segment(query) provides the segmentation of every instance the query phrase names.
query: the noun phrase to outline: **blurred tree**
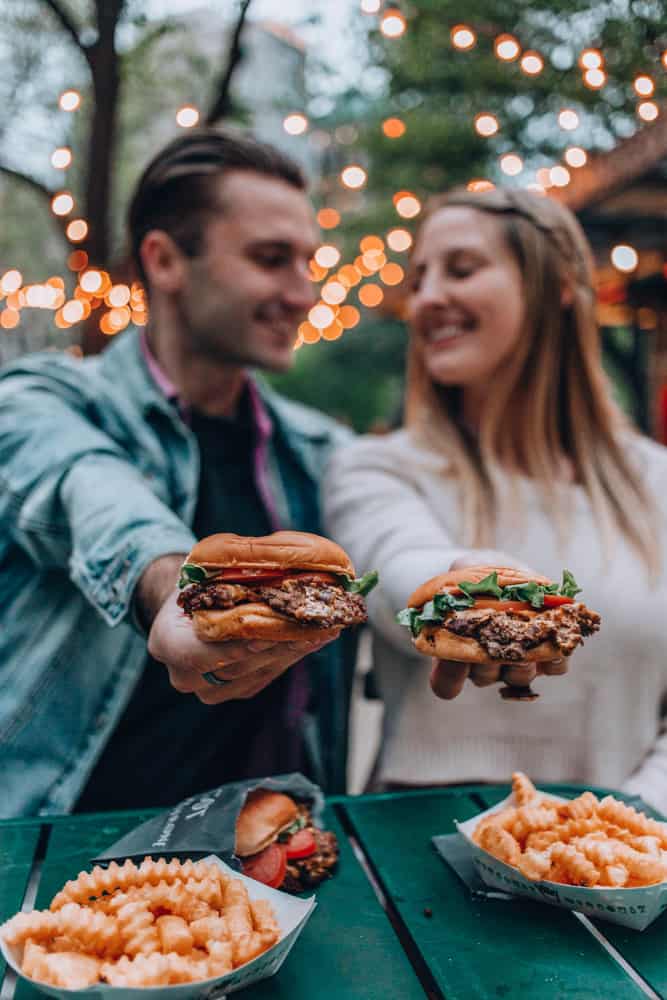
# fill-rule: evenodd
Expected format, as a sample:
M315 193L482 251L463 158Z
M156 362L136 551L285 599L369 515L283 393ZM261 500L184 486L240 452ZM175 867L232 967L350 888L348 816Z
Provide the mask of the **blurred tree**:
M88 224L87 236L76 244L88 253L91 263L108 270L117 262L114 238L114 182L123 176L123 149L144 135L151 111L148 99L158 100L166 80L173 76L175 64L161 65L151 58L158 41L183 27L171 18L149 21L139 0L9 0L8 10L2 10L4 32L1 45L0 93L3 97L0 130L7 153L0 158L0 174L10 179L21 199L24 189L41 199L41 209L32 204L21 242L26 250L43 242L43 215L48 213L63 236L70 218L50 214L51 201L60 188L24 164L36 158L26 153L32 139L58 146L74 147L73 167L68 173L66 189L73 191L77 212ZM209 125L229 116L235 111L230 92L231 80L242 57L241 34L251 0L239 0L237 19L222 72L213 67L189 66L187 52L182 67L200 71L200 78L211 83L206 120ZM65 135L53 121L59 91L74 78L83 82L77 90L85 111L83 118L74 116ZM98 350L104 341L96 321L86 325L84 350Z
M341 212L341 226L324 235L344 252L340 264L351 263L359 253L359 239L370 232L384 237L393 226L414 230L420 219L400 218L391 198L398 190L413 192L422 203L428 195L477 178L513 186L535 182L537 169L561 163L567 147L582 146L588 155L607 150L637 128L635 76L647 72L655 81L655 99L667 96L667 80L660 58L667 45L667 6L660 0L468 0L464 8L451 0L387 0L377 17L359 14L356 29L366 41L357 48L366 55L355 87L342 92L333 110L315 124L333 139L324 154L327 168L317 191L318 201ZM385 303L377 309L362 311L362 323L332 345L306 344L299 352L295 371L276 382L304 401L315 397L332 412L338 411L342 383L351 407L352 423L369 425L392 415L386 408L401 378L403 358L395 330L381 310L397 305L396 289L386 289ZM587 86L579 59L585 48L600 51L604 86ZM408 26L401 38L387 39L381 32L381 18L388 8L402 9ZM339 178L342 167L357 162L367 169L368 181L359 193L344 189ZM499 58L494 49L500 35L510 35L518 42L517 57L508 61ZM462 22L474 33L475 43L467 50L455 48L451 31ZM524 167L516 177L505 176L498 165L501 155L518 154ZM498 132L486 138L476 132L475 117L483 112L496 117ZM577 111L580 124L573 132L560 127L557 116L564 107ZM622 374L633 358L616 353L609 369ZM351 362L360 343L374 361L355 367ZM541 65L522 62L525 55L539 56L542 68L536 74L525 71ZM405 253L393 253L385 246L387 256L405 266ZM346 302L356 305L359 285L349 291ZM625 388L634 393L633 372ZM392 131L386 119L398 119Z

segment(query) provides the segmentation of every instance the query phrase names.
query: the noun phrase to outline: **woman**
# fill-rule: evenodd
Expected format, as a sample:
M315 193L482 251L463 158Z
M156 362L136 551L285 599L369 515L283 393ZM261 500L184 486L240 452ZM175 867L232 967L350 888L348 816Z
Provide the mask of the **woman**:
M375 664L387 712L378 775L384 786L478 780L506 781L513 770L522 769L541 781L566 780L625 787L667 811L667 732L662 736L661 700L667 695L667 575L663 558L667 519L667 450L631 430L612 400L601 364L589 248L574 216L551 199L531 193L494 190L486 193L453 192L436 202L419 232L413 257L405 428L383 438L362 439L333 458L324 491L329 529L358 565L378 568L381 582L369 604L375 639ZM417 585L456 563L492 563L526 565L555 579L568 567L583 590L582 599L602 615L601 631L575 654L568 676L537 681L542 695L534 704L501 700L495 687L476 688L465 682L469 667L436 663L429 688L430 661L416 654L405 631L393 619ZM526 668L501 672L510 683L526 683ZM471 680L480 687L490 681L488 667L472 672Z

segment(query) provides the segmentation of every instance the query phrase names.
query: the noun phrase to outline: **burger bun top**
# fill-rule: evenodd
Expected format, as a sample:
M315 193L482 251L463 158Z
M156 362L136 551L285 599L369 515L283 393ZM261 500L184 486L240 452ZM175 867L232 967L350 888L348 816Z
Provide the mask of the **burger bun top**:
M219 533L205 537L196 544L186 560L208 570L225 569L316 571L355 577L354 567L347 553L333 541L318 535L306 532L287 530L260 537L242 536L231 533Z
M497 573L498 583L501 587L533 582L546 586L553 582L549 579L538 574L531 574L519 569L511 567L491 566L472 566L437 575L418 587L408 599L407 607L421 608L438 593L448 590L455 593L462 593L457 586L461 582L469 582L478 583L493 572Z
M283 830L287 829L296 819L298 814L297 804L287 795L264 789L255 789L249 793L237 819L236 832L235 854L240 857L248 857L261 851L271 844Z

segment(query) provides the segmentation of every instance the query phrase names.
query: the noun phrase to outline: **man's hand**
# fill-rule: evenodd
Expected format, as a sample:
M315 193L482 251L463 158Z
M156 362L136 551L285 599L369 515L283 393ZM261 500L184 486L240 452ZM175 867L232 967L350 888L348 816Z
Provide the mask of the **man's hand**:
M461 692L467 679L479 688L502 682L513 687L528 688L537 675L555 675L567 673L568 663L565 657L553 661L501 663L496 662L478 663L467 663L434 659L430 680L431 689L437 697L447 700L455 699ZM450 570L464 569L469 566L482 564L512 566L531 572L526 566L500 553L490 552L477 552L474 558L468 557L455 560L450 566Z
M172 685L178 692L195 694L204 704L215 704L237 699L247 699L257 694L300 659L327 644L323 641L273 642L253 640L239 640L217 643L202 642L195 634L192 622L177 604L177 592L172 590L155 617L149 634L148 649L151 656L165 665ZM212 671L219 680L230 682L221 686L213 684L202 675Z

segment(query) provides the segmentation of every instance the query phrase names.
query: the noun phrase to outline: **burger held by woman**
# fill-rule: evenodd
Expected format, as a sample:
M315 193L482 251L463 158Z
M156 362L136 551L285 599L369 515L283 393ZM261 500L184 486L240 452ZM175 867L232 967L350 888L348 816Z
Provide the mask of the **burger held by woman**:
M374 635L374 662L385 707L384 734L376 778L382 787L506 779L520 769L543 781L572 781L626 789L667 812L667 733L663 705L667 700L667 644L664 621L667 614L667 450L637 432L616 405L602 366L589 247L574 216L554 200L531 192L494 190L481 193L454 191L433 202L415 242L408 310L410 329L404 427L384 437L365 437L334 455L323 490L329 531L358 564L377 567L381 581L368 603ZM459 663L432 660L420 653L395 617L413 592L434 576L473 565L527 568L555 582L566 568L601 621L600 632L569 656L542 663ZM495 681L526 685L536 676L537 701L500 700Z

